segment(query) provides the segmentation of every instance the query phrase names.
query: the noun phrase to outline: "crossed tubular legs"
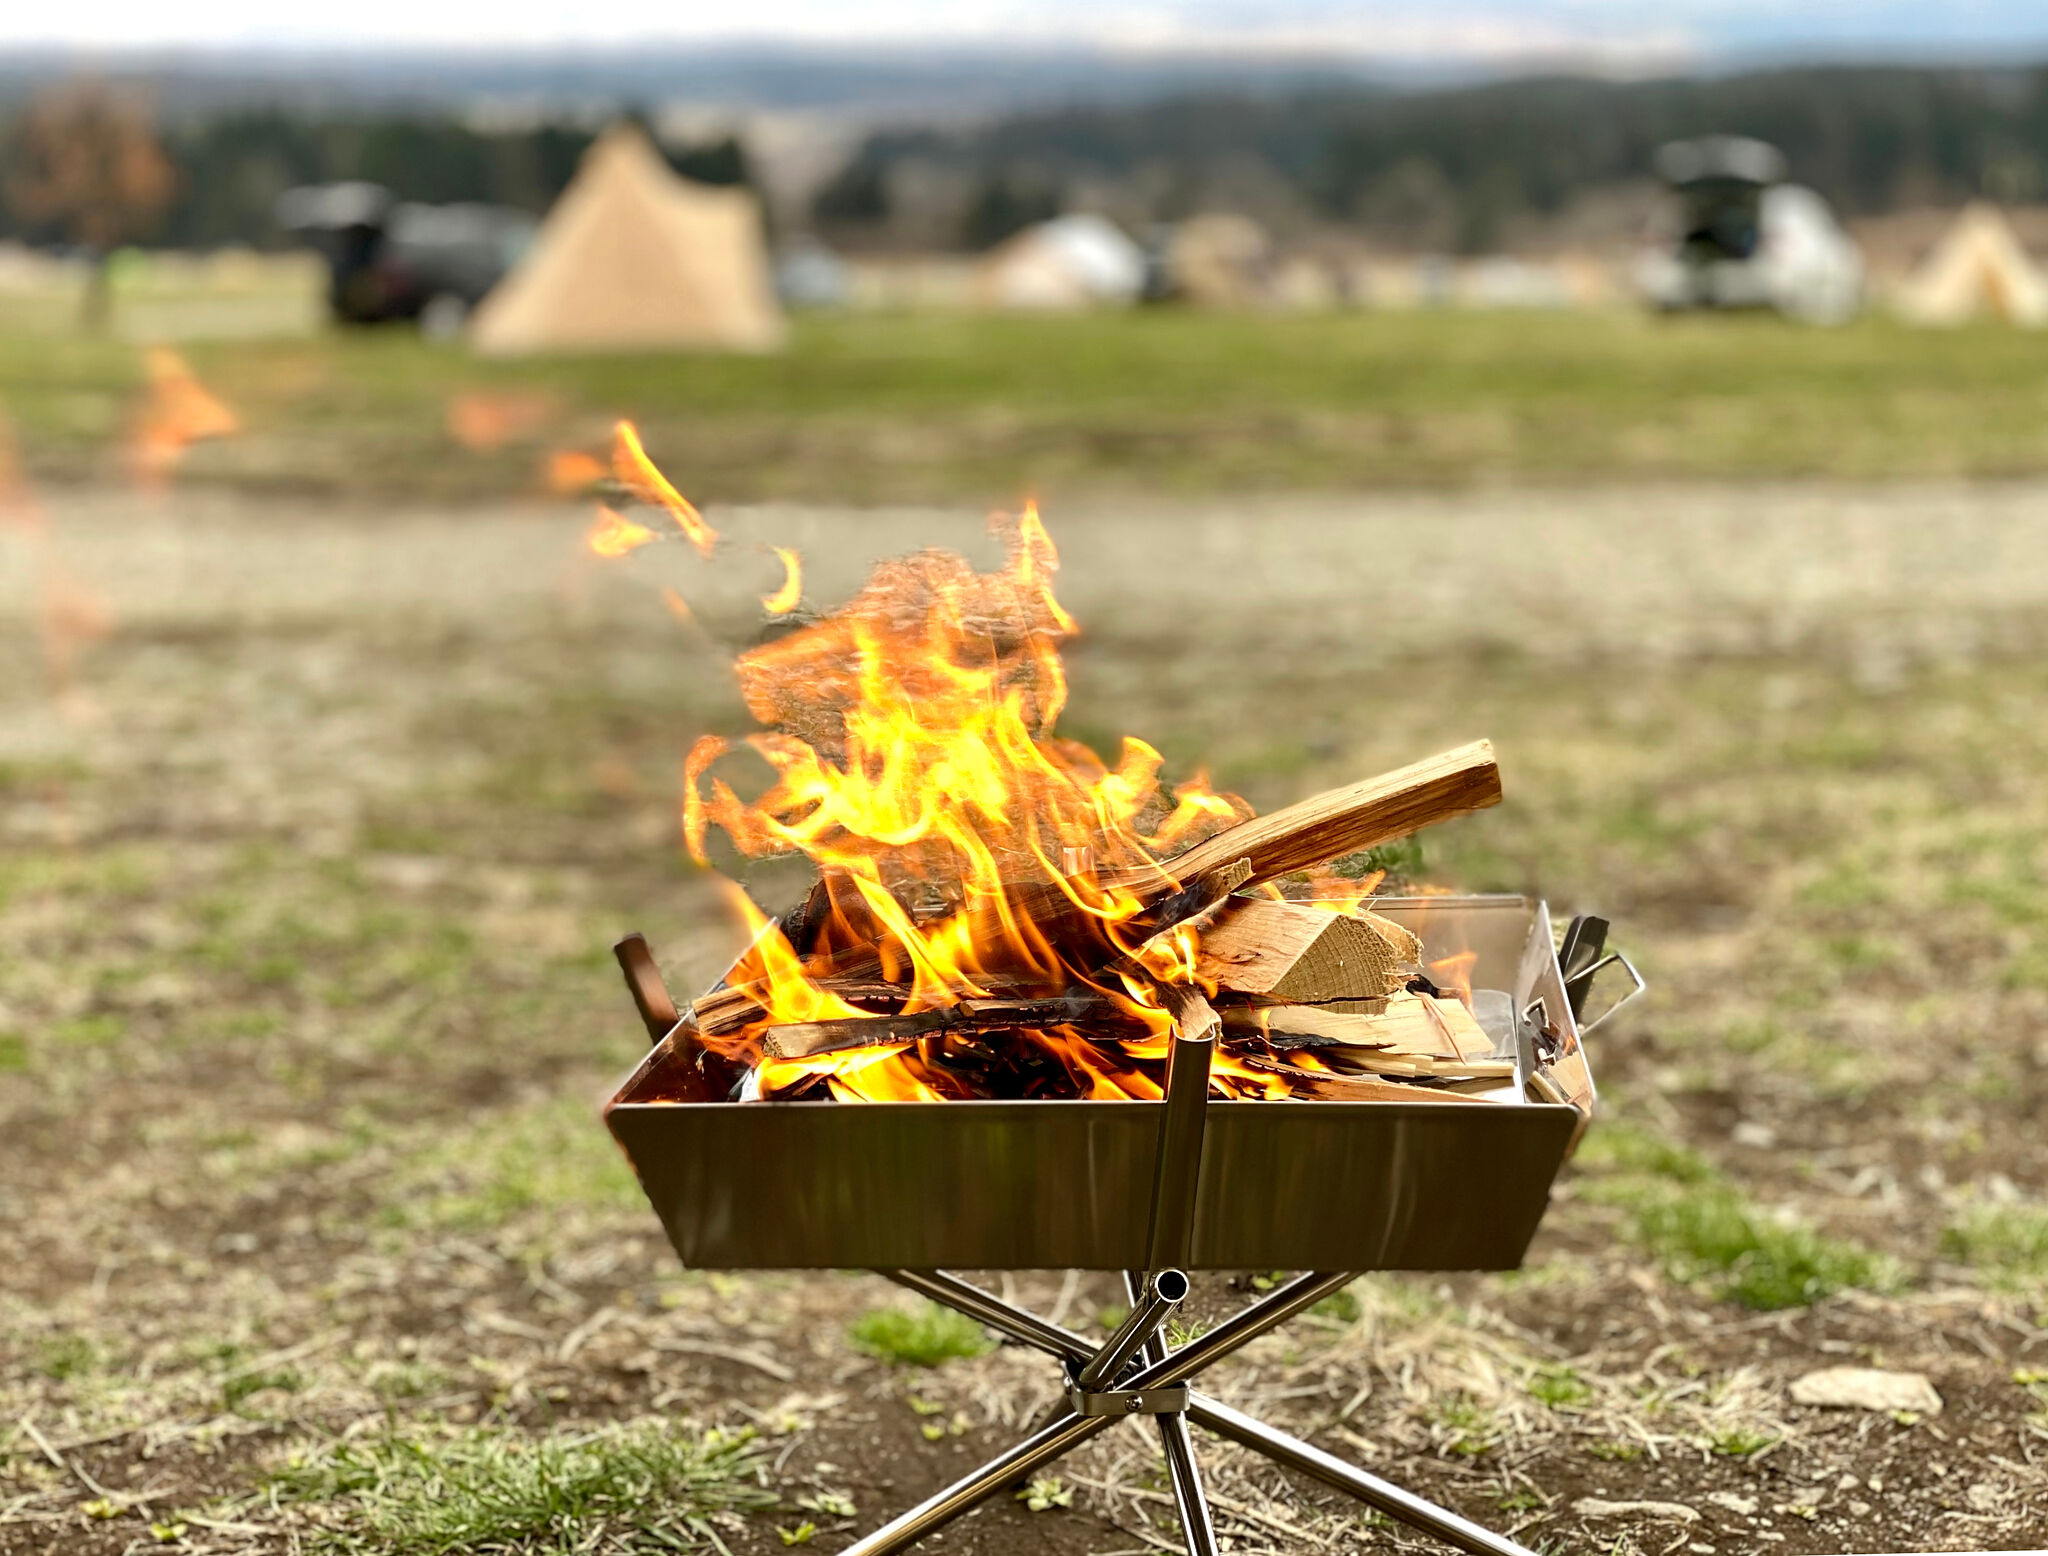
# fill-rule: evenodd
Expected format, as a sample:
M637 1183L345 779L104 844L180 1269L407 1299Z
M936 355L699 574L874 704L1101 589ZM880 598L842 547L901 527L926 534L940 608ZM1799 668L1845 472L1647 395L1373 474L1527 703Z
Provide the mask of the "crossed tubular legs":
M1217 1548L1187 1425L1190 1421L1363 1501L1377 1510L1475 1556L1535 1556L1527 1548L1191 1389L1184 1413L1156 1414L1189 1556L1213 1556ZM851 1546L842 1556L890 1556L1052 1462L1111 1425L1115 1416L1083 1415L1068 1408L1016 1446ZM1357 1278L1351 1273L1310 1272L1299 1276L1174 1351L1155 1336L1142 1348L1142 1366L1116 1383L1121 1390L1139 1391L1177 1385ZM878 1273L1078 1368L1085 1368L1102 1349L1098 1344L942 1271L883 1270ZM1135 1296L1140 1287L1128 1273L1125 1288Z

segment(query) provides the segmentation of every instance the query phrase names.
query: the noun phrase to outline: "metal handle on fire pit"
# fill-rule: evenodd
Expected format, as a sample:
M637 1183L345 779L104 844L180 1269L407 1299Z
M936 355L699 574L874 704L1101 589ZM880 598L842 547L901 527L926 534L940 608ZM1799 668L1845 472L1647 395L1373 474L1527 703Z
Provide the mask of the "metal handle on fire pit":
M1148 1401L1136 1394L1106 1395L1134 1359L1138 1358L1191 1290L1189 1279L1180 1266L1188 1256L1197 1202L1210 1068L1215 1045L1214 1027L1189 1036L1176 1024L1171 1037L1154 1186L1146 1275L1121 1326L1072 1378L1070 1400L1081 1414L1148 1410ZM1182 1407L1170 1399L1161 1402L1168 1410Z
M1589 989L1599 973L1616 964L1627 974L1633 984L1630 990L1589 1022L1581 1023L1579 1029L1582 1037L1596 1030L1625 1005L1631 1002L1647 988L1646 981L1631 961L1620 950L1608 953L1579 975Z
M1580 914L1570 921L1557 952L1566 997L1582 1037L1591 1032L1644 990L1646 982L1624 953L1606 950L1609 922L1599 916ZM1590 1022L1582 1022L1585 1002L1601 972L1618 964L1628 975L1634 987Z
M1197 1202L1210 1068L1216 1040L1212 1031L1190 1037L1176 1031L1171 1042L1154 1191L1146 1270L1153 1275L1185 1265L1189 1257Z
M616 942L613 949L631 996L653 1043L659 1043L680 1019L680 1014L668 990L644 936L633 931Z

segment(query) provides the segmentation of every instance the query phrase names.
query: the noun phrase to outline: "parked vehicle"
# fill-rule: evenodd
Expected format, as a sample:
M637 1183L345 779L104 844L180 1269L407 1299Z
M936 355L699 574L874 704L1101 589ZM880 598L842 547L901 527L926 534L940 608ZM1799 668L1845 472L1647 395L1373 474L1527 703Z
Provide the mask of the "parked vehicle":
M1769 308L1810 323L1836 323L1851 317L1861 305L1865 281L1861 255L1819 193L1784 181L1785 160L1775 147L1744 137L1713 136L1667 144L1657 154L1657 170L1677 198L1676 230L1640 261L1637 280L1644 297L1659 310Z
M460 329L469 312L524 255L538 226L532 215L506 207L467 203L438 206L398 201L387 188L364 181L289 189L277 202L279 223L323 255L330 270L329 303L336 322L356 324L414 320L430 334L451 335Z

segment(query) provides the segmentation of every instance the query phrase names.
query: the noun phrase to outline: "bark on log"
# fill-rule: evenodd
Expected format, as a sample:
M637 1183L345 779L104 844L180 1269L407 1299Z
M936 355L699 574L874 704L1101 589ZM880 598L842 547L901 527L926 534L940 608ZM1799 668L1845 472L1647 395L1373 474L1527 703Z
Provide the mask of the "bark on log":
M1121 1014L1111 1001L1083 992L1038 999L978 999L909 1015L885 1015L867 1018L845 1018L771 1026L761 1033L763 1054L778 1058L799 1058L856 1048L898 1043L948 1031L986 1031L1010 1028L1047 1028L1078 1023L1113 1021Z
M1273 879L1408 835L1430 825L1497 804L1503 794L1491 743L1484 739L1345 788L1336 789L1234 826L1164 863L1167 870L1184 883L1239 857L1251 860L1253 883Z

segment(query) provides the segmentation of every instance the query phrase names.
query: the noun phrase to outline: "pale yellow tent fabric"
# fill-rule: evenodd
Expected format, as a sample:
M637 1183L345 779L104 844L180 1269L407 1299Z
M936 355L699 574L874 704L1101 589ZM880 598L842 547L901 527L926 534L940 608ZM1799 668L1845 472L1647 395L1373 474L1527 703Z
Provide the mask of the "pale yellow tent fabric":
M783 339L783 320L772 288L758 203L749 191L694 184L675 175L639 130L621 124L597 140L542 225L526 258L480 304L470 328L470 343L480 352L497 355L699 347L752 351L772 349Z
M1176 294L1191 302L1205 305L1240 306L1266 300L1271 280L1272 242L1263 227L1243 215L1221 212L1197 215L1175 225L1165 251L1168 273Z
M2036 326L2048 321L2048 280L2031 260L2002 213L1990 204L1976 203L1966 207L1921 265L1905 280L1897 296L1898 312L1910 321L1928 324L1956 324L1981 314L2016 324Z

